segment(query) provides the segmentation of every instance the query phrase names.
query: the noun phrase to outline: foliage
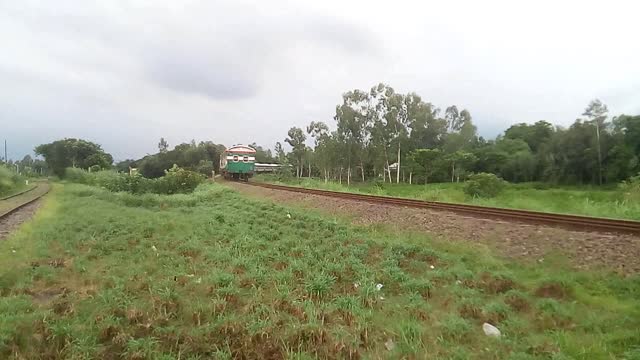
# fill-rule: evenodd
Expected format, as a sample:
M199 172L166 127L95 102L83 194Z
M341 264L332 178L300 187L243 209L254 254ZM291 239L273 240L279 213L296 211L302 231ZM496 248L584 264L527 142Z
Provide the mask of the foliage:
M255 158L257 163L273 163L277 162L272 153L270 149L266 149L259 145L254 142L254 143L250 144L250 146L256 150Z
M92 166L96 166L102 169L106 169L110 168L113 162L112 156L102 150L101 146L92 142L80 139L66 138L62 140L58 140L48 144L44 144L37 146L34 150L36 154L44 157L48 167L52 170L55 175L62 177L65 175L65 169L69 167L78 167L86 170Z
M437 171L439 166L438 162L442 160L442 155L440 150L436 149L418 149L410 154L411 159L418 165L425 176L425 184L427 183L430 176Z
M180 168L176 164L172 168L166 171L164 176L156 180L155 193L167 194L186 193L192 192L198 185L204 181L204 176L198 173Z
M10 162L3 164L12 170L17 169L22 176L31 178L35 177L39 177L44 175L48 173L47 165L45 161L41 159L34 159L29 155L25 155L22 160L13 162L14 161L8 161ZM0 161L0 165L2 165L2 161Z
M579 272L559 264L530 265L494 257L470 243L456 246L420 235L352 225L350 221L323 216L315 212L246 198L219 184L203 184L190 194L169 195L116 193L90 186L69 183L56 186L34 221L0 244L0 358L147 358L151 359L246 358L420 358L429 353L439 358L584 358L610 359L633 355L640 319L637 306L640 283L636 277L625 278L599 272ZM506 308L505 300L515 294L481 290L488 276L511 278L517 295L531 305L525 309ZM550 300L536 296L537 288L561 273L571 287L573 298ZM504 333L501 339L487 338L482 331L483 318L493 312L502 317L495 325ZM435 262L437 270L423 271ZM462 310L476 306L479 312Z
M168 150L168 145L162 138L158 146L162 151L152 155L148 155L139 160L122 162L118 164L119 170L129 172L128 167L138 168L141 174L148 178L158 178L164 176L166 171L170 169L175 165L184 169L200 173L205 176L211 176L212 171L219 172L219 161L221 153L225 150L225 146L216 144L209 141L197 143L194 141L177 145L172 150Z
M97 186L113 192L127 192L135 194L153 193L158 194L166 194L189 193L193 191L198 185L204 181L204 177L200 174L180 168L174 165L171 169L165 172L165 176L155 179L151 179L145 178L139 174L132 175L110 171L88 172L81 169L73 168L66 169L66 179L71 182Z
M303 160L306 150L305 139L306 141L306 136L303 131L303 130L297 127L291 127L288 132L288 136L285 140L292 148L292 154L295 161L294 162L296 165L296 176L301 178L304 164Z
M25 179L14 171L12 171L4 166L0 164L0 197L8 195L23 187Z
M640 202L640 174L632 177L626 181L622 182L620 186L621 189L624 193L627 200L631 201Z
M488 173L479 173L470 175L464 185L464 193L473 197L490 198L495 197L502 192L507 183L495 175Z
M344 93L340 104L336 106L334 118L336 130L331 132L328 125L320 121L311 121L306 131L315 140L313 149L306 149L303 144L301 129L291 128L287 142L295 146L294 153L290 154L292 162L298 166L298 176L301 176L301 162L307 162L307 176L318 176L340 182L346 179L347 185L354 179L366 180L376 178L398 183L403 179L418 177L426 182L458 181L469 173L492 173L511 182L544 182L552 184L615 184L640 171L640 116L621 115L609 120L607 106L598 100L591 101L580 117L569 128L555 127L544 119L533 124L519 123L510 127L494 140L486 140L478 135L470 111L451 105L443 111L414 93L401 94L389 85L379 83L368 91L356 89ZM427 165L415 156L422 151L434 151ZM281 145L277 146L278 159L286 159ZM390 168L396 168L393 177Z

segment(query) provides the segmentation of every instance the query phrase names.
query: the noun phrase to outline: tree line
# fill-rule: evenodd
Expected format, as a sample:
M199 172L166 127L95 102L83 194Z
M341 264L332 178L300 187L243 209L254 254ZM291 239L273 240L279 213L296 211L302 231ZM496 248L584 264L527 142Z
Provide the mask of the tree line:
M0 164L10 170L22 175L29 177L34 176L38 176L43 175L48 173L48 169L47 165L45 161L40 159L35 159L29 155L25 155L22 160L18 160L14 161L13 160L5 161L4 158L0 159Z
M533 124L519 123L511 126L494 140L488 140L478 135L470 111L451 105L443 111L415 93L401 94L386 84L378 84L368 91L354 90L343 94L342 101L335 109L335 130L331 131L326 122L312 121L306 128L292 127L284 141L292 147L290 152L284 151L282 143L278 142L275 149L275 160L293 165L296 177L313 176L349 183L355 179L362 181L373 178L391 182L459 181L469 174L483 172L495 174L511 182L537 181L564 184L600 184L618 182L640 173L640 116L621 115L610 117L607 106L598 100L591 101L572 125L566 128L542 120ZM307 146L307 139L314 141L312 146Z
M119 171L128 171L129 167L136 168L144 176L150 178L157 178L163 176L165 171L175 165L182 168L200 173L206 176L211 176L214 172L219 174L219 160L222 153L226 148L224 145L214 143L210 141L203 141L196 143L194 139L189 143L182 143L169 150L169 145L165 139L161 138L158 144L158 153L146 156L138 160L127 160L117 163L115 168ZM270 150L253 143L249 145L256 149L256 162L270 163L275 161Z
M208 141L182 143L171 149L167 141L163 138L159 140L157 153L147 155L139 159L129 159L113 164L113 156L105 152L99 144L81 139L68 138L37 146L34 150L37 155L43 156L45 160L34 160L28 155L21 163L29 163L35 169L46 173L49 168L54 175L65 177L67 168L77 168L92 171L114 169L120 172L128 172L134 168L146 178L160 178L175 165L183 169L193 171L208 176L219 172L219 159L226 146ZM252 142L251 146L256 148L256 161L270 163L275 161L270 150L256 144Z

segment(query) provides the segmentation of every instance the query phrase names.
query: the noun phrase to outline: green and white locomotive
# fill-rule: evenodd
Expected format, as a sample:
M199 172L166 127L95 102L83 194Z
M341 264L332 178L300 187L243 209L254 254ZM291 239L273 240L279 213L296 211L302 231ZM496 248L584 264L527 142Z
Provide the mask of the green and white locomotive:
M220 172L223 177L228 180L237 180L248 181L253 175L255 171L255 160L256 150L250 146L242 145L235 145L229 148L228 148L221 154L220 163Z

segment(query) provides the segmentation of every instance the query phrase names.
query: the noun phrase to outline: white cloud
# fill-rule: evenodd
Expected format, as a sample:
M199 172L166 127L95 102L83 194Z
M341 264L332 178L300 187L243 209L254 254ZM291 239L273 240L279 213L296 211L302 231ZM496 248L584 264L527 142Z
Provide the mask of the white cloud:
M510 1L392 2L330 0L319 2L255 1L113 1L91 4L81 1L19 1L0 3L0 39L4 56L0 56L0 128L15 150L14 157L22 156L35 145L64 136L86 137L98 142L118 158L135 157L154 151L158 138L164 136L173 144L195 138L228 144L253 141L270 146L283 139L290 125L303 126L313 119L330 122L342 92L355 88L369 88L382 80L400 91L416 91L425 99L443 108L452 104L470 109L482 135L494 136L513 122L545 120L565 125L571 124L591 98L600 97L614 113L640 113L640 67L635 66L640 53L634 16L640 10L633 2L545 1L524 4Z

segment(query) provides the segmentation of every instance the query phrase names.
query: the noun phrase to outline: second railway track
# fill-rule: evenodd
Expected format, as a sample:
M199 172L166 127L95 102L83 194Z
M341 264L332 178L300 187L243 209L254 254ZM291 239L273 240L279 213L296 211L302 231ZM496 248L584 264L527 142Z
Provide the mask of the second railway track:
M489 207L473 205L448 203L410 199L331 191L253 182L248 185L257 186L272 189L332 197L381 204L448 211L483 218L491 218L537 224L563 227L581 231L629 233L640 235L640 222L636 221L563 214L539 212L535 211Z
M35 187L24 192L0 201L0 220L16 212L41 198L49 192L50 188L50 184L46 182L41 182Z

